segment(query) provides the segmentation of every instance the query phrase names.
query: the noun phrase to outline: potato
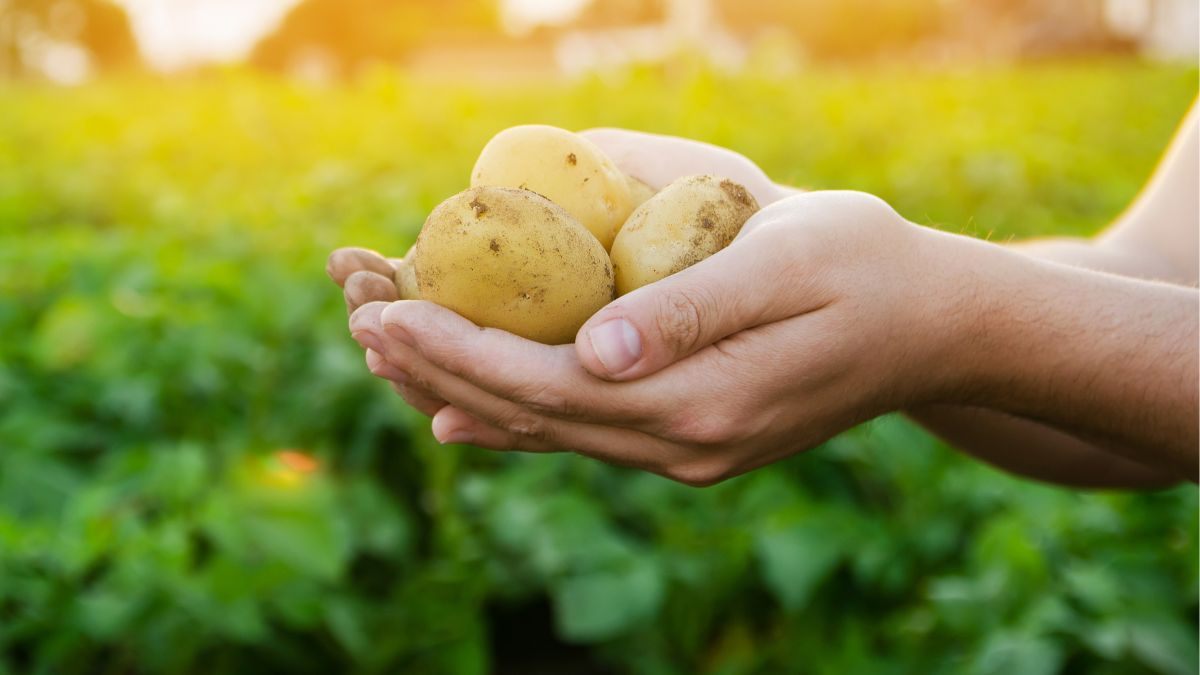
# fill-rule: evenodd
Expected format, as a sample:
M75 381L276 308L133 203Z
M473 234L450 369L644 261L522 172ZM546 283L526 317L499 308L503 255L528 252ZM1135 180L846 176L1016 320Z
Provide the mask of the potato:
M501 187L473 187L443 202L429 215L418 238L412 258L420 298L440 304L483 326L494 327L547 344L571 343L581 325L615 296L612 264L600 243L564 209L532 191Z
M403 258L396 262L394 274L394 280L399 298L403 300L413 300L420 299L419 291L417 287L414 267L412 262L415 245Z
M490 140L481 153L473 169L470 186L499 186L526 189L538 193L562 207L589 230L606 250L611 247L615 234L634 208L626 177L601 150L588 140L569 131L547 125L525 125L506 129Z
M627 182L629 186L631 198L631 204L636 208L647 201L656 194L655 190L647 184L632 176L626 175Z
M732 241L748 218L759 209L753 196L742 186L727 179L709 175L697 175L678 179L663 189L636 209L618 233L610 252L615 272L617 293L621 295L680 271L724 248Z

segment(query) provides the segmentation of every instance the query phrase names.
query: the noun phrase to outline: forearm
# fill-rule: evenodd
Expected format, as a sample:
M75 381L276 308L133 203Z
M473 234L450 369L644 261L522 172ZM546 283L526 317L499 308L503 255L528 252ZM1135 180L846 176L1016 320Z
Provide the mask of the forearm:
M936 405L907 411L908 416L956 448L1007 471L1043 481L1078 487L1107 488L1144 488L1170 486L1180 479L1173 473L1148 467L1126 458L1137 454L1133 450L1101 446L1093 442L1041 423L992 410L968 406ZM1181 275L1157 256L1128 251L1082 239L1044 239L1012 244L1010 248L1032 257L1082 268L1139 278L1185 282Z
M1082 438L1103 438L1103 449L1125 453L1133 461L1195 479L1197 436L1197 293L1192 289L1121 278L1034 260L988 244L937 234L950 247L959 283L959 308L947 308L963 320L959 341L958 372L954 402L995 409L1050 425Z
M1026 477L1051 483L1081 488L1133 488L1140 489L1166 487L1181 481L1174 473L1148 467L1123 456L1104 449L1095 444L1044 424L993 410L962 405L930 405L906 412L909 417L952 446L1000 469Z

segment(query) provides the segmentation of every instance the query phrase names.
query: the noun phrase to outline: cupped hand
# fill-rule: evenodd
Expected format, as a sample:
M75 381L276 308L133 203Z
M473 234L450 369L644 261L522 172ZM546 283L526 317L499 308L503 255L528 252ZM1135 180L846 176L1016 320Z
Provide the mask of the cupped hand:
M348 247L337 249L331 253L327 261L326 271L330 278L342 288L348 313L352 313L364 304L375 302L391 302L399 299L395 279L395 273L399 259L386 257L374 251L362 248ZM411 405L426 415L433 415L447 403L426 390L402 384L393 379L391 387ZM368 367L375 374L389 374L380 352L367 349L365 354Z
M478 327L447 309L423 301L369 302L351 315L350 332L369 352L372 372L447 403L434 412L433 431L441 442L466 442L495 449L536 451L571 450L614 463L642 468L693 485L706 485L804 450L859 422L882 413L934 399L948 386L944 335L946 302L930 302L946 282L936 278L938 237L907 222L876 197L852 192L817 192L780 199L756 214L731 246L692 267L613 301L582 326L574 345L546 346L498 330Z
M761 205L767 205L797 191L773 183L759 167L743 155L724 148L689 139L611 128L598 128L579 132L601 148L625 172L657 190L685 175L708 173L729 178L747 187ZM351 313L363 305L373 302L391 302L399 299L394 278L398 260L367 249L349 247L336 249L329 256L326 269L328 274L343 290L347 309ZM429 391L418 386L397 384L393 379L393 387L411 405L429 416L434 414L447 403ZM366 352L367 365L374 374L385 376L392 372L378 352L368 348Z

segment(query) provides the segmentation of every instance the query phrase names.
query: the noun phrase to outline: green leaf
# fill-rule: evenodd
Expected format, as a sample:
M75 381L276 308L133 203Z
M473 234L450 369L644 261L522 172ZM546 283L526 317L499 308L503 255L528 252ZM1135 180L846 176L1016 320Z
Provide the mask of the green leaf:
M1064 658L1063 650L1058 644L1047 638L1001 632L986 642L972 665L971 672L975 675L1009 675L1017 672L1023 675L1055 675L1059 670Z
M657 610L662 600L664 583L657 565L651 558L639 557L631 560L629 565L623 569L590 572L561 580L552 589L557 629L563 639L572 642L596 642L613 638L652 616Z
M756 548L763 576L769 588L786 610L796 611L806 606L817 586L830 575L846 553L843 535L832 528L831 523L818 517L811 522L760 533L756 541Z
M363 609L354 599L343 597L335 597L325 604L325 619L330 631L341 646L348 652L357 658L362 658L370 653L370 639L363 621Z
M108 641L123 634L139 609L141 597L135 593L122 592L116 589L101 588L88 592L77 598L76 610L79 622L85 633L101 641Z
M1149 618L1132 620L1128 623L1129 641L1129 649L1138 661L1165 675L1193 675L1199 671L1196 657L1198 645L1194 626L1187 627L1181 622L1163 618Z

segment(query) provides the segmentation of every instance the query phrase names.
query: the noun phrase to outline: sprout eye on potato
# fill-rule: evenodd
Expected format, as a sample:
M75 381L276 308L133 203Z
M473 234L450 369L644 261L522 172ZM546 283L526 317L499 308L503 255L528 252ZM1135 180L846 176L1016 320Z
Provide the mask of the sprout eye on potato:
M610 259L594 236L561 207L528 190L489 186L471 188L444 201L430 214L418 238L412 261L420 298L445 306L479 325L498 328L547 344L571 343L583 322L614 298L614 277Z
M471 187L496 186L526 189L540 194L563 208L585 226L607 250L611 247L615 235L634 207L627 178L599 148L585 138L569 131L547 125L525 125L505 129L491 139L482 151L471 174Z
M636 209L618 233L610 252L616 276L617 293L621 295L680 271L724 248L735 238L744 224L759 208L755 198L742 186L727 179L709 175L698 175L680 178L664 188Z

